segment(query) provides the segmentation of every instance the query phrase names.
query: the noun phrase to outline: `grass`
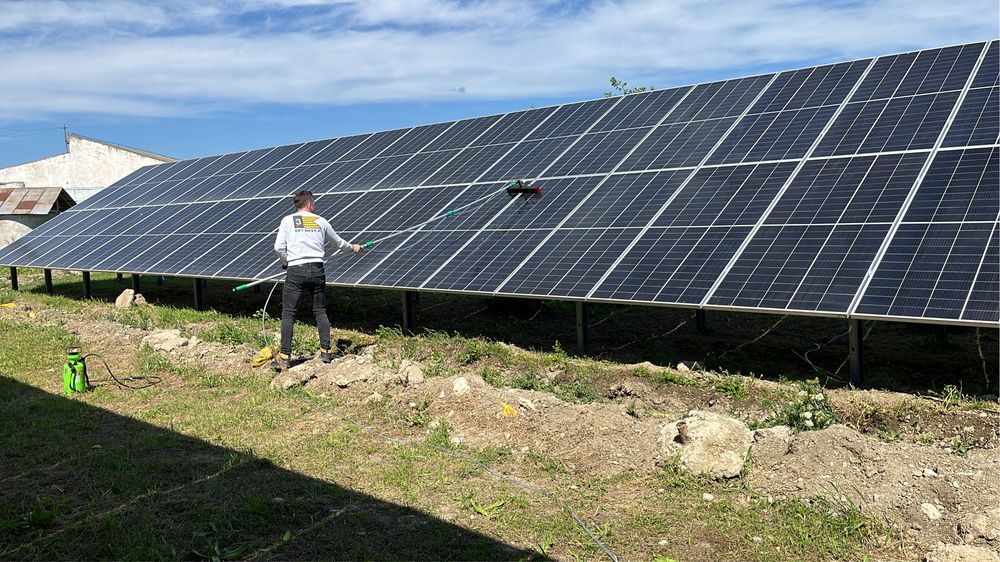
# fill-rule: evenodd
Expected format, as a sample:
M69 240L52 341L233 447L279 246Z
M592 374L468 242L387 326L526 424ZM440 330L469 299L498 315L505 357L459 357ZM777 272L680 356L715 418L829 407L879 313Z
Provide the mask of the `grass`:
M717 560L856 559L883 554L893 535L881 524L863 517L851 507L812 501L765 501L741 486L710 482L669 465L655 478L627 473L611 478L585 478L537 446L523 453L499 444L478 448L452 442L452 426L427 414L429 403L398 404L388 397L362 405L301 392L275 392L258 372L220 374L200 363L178 363L149 349L124 342L114 359L130 373L163 378L162 384L135 393L110 386L70 399L59 396L58 368L64 347L80 342L64 329L10 316L0 320L0 417L0 451L16 482L0 489L0 558L210 558L243 557L322 558L334 551L344 558L591 559L601 556L595 545L554 502L484 473L471 461L448 454L457 451L544 488L573 507L622 559L705 559L705 544ZM573 311L561 304L545 305L535 324L503 312L484 312L471 323L455 316L469 313L468 298L455 298L447 316L421 316L428 327L448 325L450 331L428 330L414 338L375 323L389 315L391 294L334 290L330 313L340 334L357 344L379 342L378 362L422 361L431 376L476 372L490 384L550 392L578 404L602 399L600 389L627 373L663 385L703 384L666 369L623 367L620 361L657 358L629 348L604 362L574 357L556 343L570 340L557 329ZM12 299L110 319L133 327L170 328L223 344L255 346L262 296L251 293L239 304L214 281L209 284L214 313L186 310L178 296L191 290L170 280L163 288L148 283L149 299L174 304L121 312L96 302L82 305L67 296L20 295L0 290L0 303ZM340 410L387 433L418 438L407 445L386 443L329 414ZM732 372L712 389L740 400L752 394L748 380ZM788 421L818 404L794 398L780 412ZM603 325L637 322L656 328L647 311L638 309L641 319L618 313ZM297 347L312 346L315 329L305 322L297 330ZM112 296L121 286L95 275L95 291ZM670 355L689 358L693 344L681 336ZM783 361L767 353L752 369L766 372ZM725 331L728 315L711 316L715 334ZM799 336L795 326L775 335L789 341ZM598 336L596 344L610 347L627 343ZM72 281L57 277L59 289L76 290ZM535 351L517 351L499 341L512 341ZM725 340L708 342L722 351L734 342ZM751 324L731 327L739 335L753 329ZM431 294L420 305L432 306L439 297ZM595 306L595 318L613 309ZM701 498L706 490L717 498L710 503Z

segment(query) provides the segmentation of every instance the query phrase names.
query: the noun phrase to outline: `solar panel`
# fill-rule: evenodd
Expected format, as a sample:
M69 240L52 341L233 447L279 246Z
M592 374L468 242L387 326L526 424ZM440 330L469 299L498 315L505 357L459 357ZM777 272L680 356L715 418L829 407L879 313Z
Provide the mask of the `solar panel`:
M291 210L287 195L304 188L318 194L318 208L342 235L358 242L380 241L359 257L338 253L327 257L327 282L340 285L792 313L858 318L899 319L995 326L998 322L1000 191L997 162L1000 143L1000 43L992 41L912 52L476 118L193 159L142 168L0 251L2 265L254 280L279 271L271 247L279 219ZM507 196L501 186L514 178L534 178L542 194Z

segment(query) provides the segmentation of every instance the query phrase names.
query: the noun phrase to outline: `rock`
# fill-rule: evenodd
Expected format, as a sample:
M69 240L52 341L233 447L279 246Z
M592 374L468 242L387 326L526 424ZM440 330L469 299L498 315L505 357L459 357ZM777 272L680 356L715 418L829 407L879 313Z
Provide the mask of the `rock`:
M364 403L367 404L380 401L384 399L383 395L377 392L375 392L370 395L364 399Z
M682 362L677 364L676 369L679 372L689 372L692 370L684 363Z
M923 558L924 562L1000 562L1000 556L993 550L981 547L969 545L954 545L938 542Z
M976 512L965 514L958 523L957 529L959 537L966 543L972 543L982 540L988 542L995 543L1000 542L1000 507L984 509L982 513Z
M350 385L357 382L363 382L367 380L365 373L358 371L354 371L352 372L340 373L331 378L331 383L341 388L345 388Z
M132 289L125 289L116 299L115 306L119 308L126 308L132 306L135 299L135 291Z
M929 469L923 469L921 473L922 476L926 478L934 478L938 477L938 475L936 471L932 469L928 468Z
M666 456L679 455L681 464L687 470L696 474L705 473L716 479L738 477L743 469L744 459L750 448L752 441L752 433L743 422L711 412L692 410L685 418L677 422L664 424L660 431L661 448Z
M399 371L399 377L406 386L411 386L423 383L425 379L425 377L421 366L405 358L401 363Z
M134 299L132 304L136 306L141 306L146 305L148 304L146 300L142 294L135 294Z
M702 499L709 502L714 501L715 497L713 494L707 492L702 494Z
M453 393L458 396L461 396L469 393L471 389L468 380L464 377L458 377L452 382L453 389Z
M942 515L939 509L934 505L930 503L925 503L920 504L920 510L928 519L932 521L940 519Z
M524 397L518 397L518 404L522 407L533 412L537 412L536 408L532 401Z
M752 431L752 443L750 451L751 458L754 464L763 463L765 460L768 464L775 463L789 451L789 445L792 438L792 429L787 426L776 426Z
M171 352L179 348L189 344L189 340L180 335L180 331L176 329L170 330L160 330L152 333L144 337L142 341L151 348L158 351Z

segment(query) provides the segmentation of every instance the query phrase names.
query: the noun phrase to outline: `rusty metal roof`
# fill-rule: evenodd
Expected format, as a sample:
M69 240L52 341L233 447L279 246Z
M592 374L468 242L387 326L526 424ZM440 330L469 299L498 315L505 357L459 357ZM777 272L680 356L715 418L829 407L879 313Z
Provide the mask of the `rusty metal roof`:
M10 188L0 187L0 215L18 214L41 215L60 212L72 207L75 203L71 196L62 188Z

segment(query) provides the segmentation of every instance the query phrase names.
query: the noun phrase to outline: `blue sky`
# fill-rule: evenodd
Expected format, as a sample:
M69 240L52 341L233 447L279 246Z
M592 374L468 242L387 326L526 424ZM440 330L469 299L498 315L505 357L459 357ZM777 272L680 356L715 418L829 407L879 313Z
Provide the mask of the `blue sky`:
M2 0L0 14L0 167L62 152L62 123L78 134L183 158L475 116L601 96L612 74L631 83L665 87L887 53L996 38L1000 11L997 0L836 0L816 2L785 0L595 0L505 0L483 1L431 0L174 0L159 2L140 0Z

